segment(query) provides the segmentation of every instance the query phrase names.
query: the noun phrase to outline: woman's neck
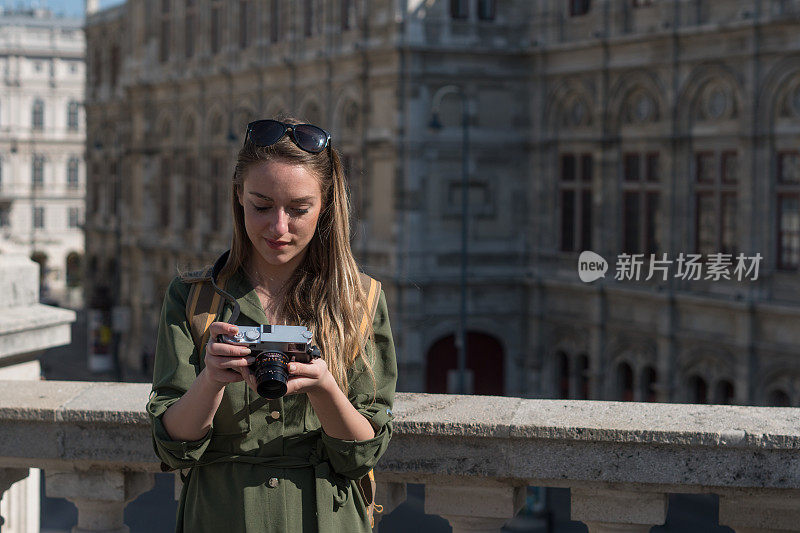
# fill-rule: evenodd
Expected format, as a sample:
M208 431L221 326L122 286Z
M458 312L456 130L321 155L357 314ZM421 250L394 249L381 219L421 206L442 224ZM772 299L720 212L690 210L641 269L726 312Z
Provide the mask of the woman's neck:
M251 256L250 260L245 265L245 269L249 279L257 291L271 298L278 298L282 295L283 290L299 264L302 257L293 258L290 262L282 265L272 265L267 263L257 256Z

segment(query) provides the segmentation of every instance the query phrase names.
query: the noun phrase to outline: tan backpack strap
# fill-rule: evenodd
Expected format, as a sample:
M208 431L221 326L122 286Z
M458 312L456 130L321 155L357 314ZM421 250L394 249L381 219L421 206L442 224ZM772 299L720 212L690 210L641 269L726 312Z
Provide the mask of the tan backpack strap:
M210 282L211 269L207 269L204 277L192 284L187 301L186 315L190 325L192 337L199 356L203 346L207 343L209 335L209 328L223 309L224 300L213 288ZM224 288L224 281L220 279L220 285Z
M381 283L363 273L359 273L360 280L366 297L366 302L367 306L363 315L359 328L362 346L366 343L367 337L368 327L374 318L377 308L381 291Z

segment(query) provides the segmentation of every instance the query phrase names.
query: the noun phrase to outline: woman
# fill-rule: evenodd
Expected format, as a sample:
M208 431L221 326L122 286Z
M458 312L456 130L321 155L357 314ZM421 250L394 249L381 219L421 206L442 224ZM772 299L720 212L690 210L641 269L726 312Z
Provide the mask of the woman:
M363 499L354 482L369 472L386 449L391 435L391 412L396 381L396 362L384 294L380 296L369 339L363 346L359 329L366 303L349 243L348 199L341 162L325 130L290 119L257 121L248 125L243 148L239 152L232 185L234 230L231 252L219 276L242 310L237 325L292 324L307 326L323 356L308 363L291 363L286 395L272 401L258 396L248 365L254 361L247 348L217 341L219 334L235 334L237 326L228 323L232 309L228 304L209 328L210 340L200 352L195 348L186 311L192 279L176 277L167 290L160 321L152 393L148 405L157 455L172 469L188 469L179 504L176 530L188 532L365 532L371 530Z

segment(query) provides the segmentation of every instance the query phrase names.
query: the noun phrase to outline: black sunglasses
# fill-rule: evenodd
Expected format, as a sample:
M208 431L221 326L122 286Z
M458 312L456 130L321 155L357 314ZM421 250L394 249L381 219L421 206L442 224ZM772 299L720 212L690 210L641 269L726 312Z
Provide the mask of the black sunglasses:
M278 142L288 132L294 143L303 150L312 153L320 153L329 146L331 137L329 133L321 128L310 124L288 124L270 119L256 120L248 124L245 140L245 145L248 137L254 145L261 147L270 146Z

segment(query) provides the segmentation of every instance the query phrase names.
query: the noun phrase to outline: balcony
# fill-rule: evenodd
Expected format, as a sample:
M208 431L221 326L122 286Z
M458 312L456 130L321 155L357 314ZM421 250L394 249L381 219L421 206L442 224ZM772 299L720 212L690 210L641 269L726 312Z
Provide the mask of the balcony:
M669 493L713 493L719 495L719 522L740 533L795 531L800 520L800 409L759 407L552 400L400 393L396 398L394 432L391 445L376 469L379 503L384 505L384 516L405 500L406 483L425 483L425 513L443 515L457 532L497 532L521 507L526 485L571 488L571 517L587 524L589 532L646 532L665 521ZM160 463L152 451L149 422L144 407L151 387L145 384L38 381L0 381L0 492L28 474L28 468L43 468L47 495L70 499L78 507L77 531L124 531L123 514L126 503L151 488Z

